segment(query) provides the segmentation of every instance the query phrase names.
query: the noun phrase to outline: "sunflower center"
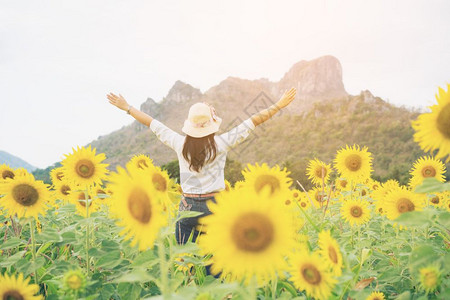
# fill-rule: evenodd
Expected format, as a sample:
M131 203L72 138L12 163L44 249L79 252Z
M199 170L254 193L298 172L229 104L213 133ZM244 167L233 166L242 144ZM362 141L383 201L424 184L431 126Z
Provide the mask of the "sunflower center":
M430 200L433 204L439 204L440 200L439 202L439 197L436 196L434 197Z
M286 206L287 205L290 205L291 201L289 199L285 201Z
M167 184L166 180L162 175L158 173L154 173L152 177L152 181L155 187L158 191L165 192L167 188Z
M14 179L14 173L12 171L8 170L4 170L2 173L2 178L5 179L7 178Z
M361 195L364 196L368 193L367 192L364 188L361 192Z
M324 197L326 196L325 192L320 190L318 190L317 192L316 190L315 197L316 201L321 202L325 201Z
M138 161L137 164L138 168L144 169L149 167L148 166L146 160L142 159Z
M320 272L314 265L310 264L304 264L301 269L301 273L303 277L309 284L316 285L320 284L321 280L321 276Z
M261 175L256 179L255 184L255 188L258 193L266 186L269 186L271 190L272 195L275 191L280 189L280 183L278 179L274 176L265 174L266 175Z
M440 132L448 139L450 139L450 104L448 104L442 109L437 118L437 127Z
M359 206L352 206L350 210L350 215L351 213L352 217L358 218L362 216L363 212L362 208Z
M7 290L3 295L3 300L22 300L26 299L24 297L19 291L15 290Z
M265 216L259 213L251 212L241 216L234 224L231 231L233 241L240 250L252 252L260 252L265 250L272 242L274 238L274 230L272 222Z
M297 192L294 192L293 195L293 197L297 198L299 195Z
M304 207L302 208L306 207L306 203L302 202L300 203L301 207Z
M338 262L338 258L336 250L333 246L329 246L328 249L328 253L329 257L334 264L337 264Z
M23 206L31 206L35 204L38 201L39 197L38 191L32 186L28 184L19 184L13 188L12 193L14 200L18 203Z
M430 166L425 166L427 167L422 168L422 176L426 178L429 177L434 177L436 175L436 171L434 167Z
M361 167L362 163L361 157L359 155L355 154L351 154L347 156L345 160L345 164L347 168L348 169L354 172L358 171Z
M77 175L83 178L89 178L93 176L95 171L95 167L94 163L90 160L86 159L82 159L78 161L75 168L76 170Z
M341 180L340 183L343 188L345 188L347 184L347 181L345 180Z
M63 176L64 178L64 173L60 171L56 173L56 178L60 181L62 181Z
M433 288L437 283L438 277L435 271L429 271L423 274L424 277L423 282L424 286L428 288Z
M139 188L134 188L130 194L128 198L128 207L129 211L133 218L142 223L145 224L149 223L150 219L151 219L152 213L151 201L147 193L143 190Z
M77 290L81 288L82 284L82 279L78 276L80 275L73 274L67 278L66 282L70 289L75 290Z
M67 185L62 185L60 189L60 191L62 194L67 196L68 195L69 195L70 190L71 190L69 186Z
M321 178L323 177L324 179L327 175L327 170L326 168L322 166L319 166L315 169L315 173L316 177Z
M397 205L398 212L403 213L405 212L414 211L415 207L414 203L409 199L405 198L402 198L398 200Z
M82 201L79 201L79 203L82 207L86 207L86 202L88 202L84 200L86 200L85 195L85 194L86 193L82 192L81 193L80 192L78 196L78 200L81 200ZM92 203L91 201L89 204L89 208Z

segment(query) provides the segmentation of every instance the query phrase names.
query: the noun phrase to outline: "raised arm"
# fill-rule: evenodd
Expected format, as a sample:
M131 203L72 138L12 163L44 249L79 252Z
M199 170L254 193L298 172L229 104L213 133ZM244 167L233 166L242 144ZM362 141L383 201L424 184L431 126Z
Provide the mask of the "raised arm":
M138 121L148 127L149 127L153 119L152 117L145 113L129 105L123 96L119 94L119 96L116 95L112 93L111 93L107 95L107 97L110 103L115 106L122 110L126 111L133 117Z
M296 94L296 88L292 88L288 91L286 91L279 101L272 105L268 108L261 111L251 116L251 119L254 125L257 126L263 123L273 116L274 115L281 109L285 107L291 103L294 99Z

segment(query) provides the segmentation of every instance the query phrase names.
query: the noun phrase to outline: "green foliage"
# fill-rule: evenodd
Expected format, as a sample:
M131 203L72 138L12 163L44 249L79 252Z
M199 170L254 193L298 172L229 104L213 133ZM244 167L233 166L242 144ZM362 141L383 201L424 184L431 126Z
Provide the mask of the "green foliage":
M37 169L32 172L36 180L40 180L47 184L51 185L52 184L50 176L50 171L54 168L61 167L61 163L59 162L55 163L55 164L44 169Z

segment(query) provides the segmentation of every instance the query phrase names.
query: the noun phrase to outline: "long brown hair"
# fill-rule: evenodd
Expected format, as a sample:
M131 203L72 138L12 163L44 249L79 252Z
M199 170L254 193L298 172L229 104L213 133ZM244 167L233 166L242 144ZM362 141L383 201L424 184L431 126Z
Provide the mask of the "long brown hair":
M206 163L212 162L216 158L217 152L217 145L214 138L215 134L213 132L212 134L199 138L195 138L191 136L187 135L186 136L182 152L183 156L189 164L189 169L194 171L199 172Z

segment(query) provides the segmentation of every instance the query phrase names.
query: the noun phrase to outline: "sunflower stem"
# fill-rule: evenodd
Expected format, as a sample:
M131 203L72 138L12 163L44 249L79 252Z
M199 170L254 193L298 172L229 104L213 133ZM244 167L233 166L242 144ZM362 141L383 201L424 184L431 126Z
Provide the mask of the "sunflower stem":
M296 204L300 209L305 216L309 223L313 226L316 231L316 232L320 232L320 229L318 227L311 219L308 215L298 203L298 201L294 201Z
M86 223L86 239L85 243L86 245L86 267L87 277L89 277L89 271L90 267L89 258L89 238L90 224L90 220L88 219ZM89 218L89 212L88 193L88 189L86 189L84 193L85 193L85 200L86 214L86 218Z
M276 278L273 278L272 283L272 299L276 299L277 283L277 281L278 277L274 277Z
M158 247L158 254L160 262L161 284L160 288L162 295L164 299L168 299L170 296L169 291L170 293L170 288L168 284L168 268L166 258L164 242L164 240L161 236L157 239L159 240Z
M34 275L35 282L38 286L39 285L39 281L38 274L36 266L36 243L34 231L35 229L33 225L33 220L30 218L29 220L30 232L32 243L32 252L33 264L35 276Z
M256 277L254 276L253 275L250 281L249 290L250 297L248 298L252 300L257 300L257 286Z

